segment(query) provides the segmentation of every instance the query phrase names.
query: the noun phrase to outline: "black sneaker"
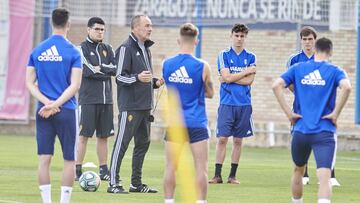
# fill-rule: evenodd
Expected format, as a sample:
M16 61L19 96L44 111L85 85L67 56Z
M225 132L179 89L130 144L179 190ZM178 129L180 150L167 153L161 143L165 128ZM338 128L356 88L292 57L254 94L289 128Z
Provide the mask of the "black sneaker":
M110 176L108 171L102 174L100 172L99 176L101 180L109 181L110 180Z
M146 193L155 193L159 192L155 189L150 188L145 184L143 184L137 187L134 187L131 183L130 186L129 192L133 192Z
M128 194L127 190L126 192L125 189L122 187L124 186L116 185L114 186L109 186L107 190L108 193L124 194Z
M79 181L79 177L80 178L82 174L78 175L77 173L75 176L75 181Z

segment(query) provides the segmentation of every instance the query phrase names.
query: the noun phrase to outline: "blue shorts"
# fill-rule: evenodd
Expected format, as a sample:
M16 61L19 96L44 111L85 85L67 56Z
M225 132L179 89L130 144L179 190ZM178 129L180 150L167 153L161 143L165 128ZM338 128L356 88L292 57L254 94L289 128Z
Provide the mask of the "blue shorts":
M335 162L336 155L337 139L335 134L331 132L323 132L315 134L303 134L299 132L295 131L293 133L291 147L292 158L296 166L304 166L307 162L311 153L311 149L313 151L317 166L317 168L326 168L333 169Z
M208 139L209 139L209 129L207 128L186 128L187 134L188 134L189 142L190 144L201 141ZM167 141L171 141L166 133L164 140L165 139Z
M36 117L36 135L37 143L38 155L54 155L54 147L56 135L58 136L62 148L64 160L68 160L71 161L75 160L75 154L76 140L78 132L78 128L77 115L76 110L62 108L60 112L46 119L41 117L38 113L39 109L37 110Z
M217 125L217 129L216 131L217 137L227 137L232 136L241 138L246 137L252 136L253 134L252 110L252 105L242 106L238 106L220 105L218 109Z

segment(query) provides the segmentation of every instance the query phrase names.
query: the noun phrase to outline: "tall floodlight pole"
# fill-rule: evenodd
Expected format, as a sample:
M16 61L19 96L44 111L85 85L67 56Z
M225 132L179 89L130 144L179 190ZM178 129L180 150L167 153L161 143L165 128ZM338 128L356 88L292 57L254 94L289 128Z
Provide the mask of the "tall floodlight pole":
M356 63L357 61L356 76L356 90L355 115L355 124L360 124L360 0L358 0L358 3L357 8L358 6L357 13L358 11L357 16L357 58Z
M198 37L198 44L195 51L195 56L199 58L201 57L201 53L202 37L202 13L203 9L202 0L196 0L195 5L196 10L197 8L196 19L196 24L198 28L199 32Z

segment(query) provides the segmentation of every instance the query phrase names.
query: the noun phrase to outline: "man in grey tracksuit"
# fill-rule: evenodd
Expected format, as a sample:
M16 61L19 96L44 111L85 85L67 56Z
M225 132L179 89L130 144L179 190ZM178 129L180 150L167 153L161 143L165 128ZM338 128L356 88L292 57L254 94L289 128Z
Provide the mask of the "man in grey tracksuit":
M146 184L143 184L141 179L142 173L142 167L145 155L148 150L150 143L150 123L153 118L150 112L153 107L153 89L159 87L164 83L162 79L153 78L152 71L151 54L149 48L155 43L149 39L152 31L152 24L150 19L144 15L136 15L131 22L131 33L129 37L116 51L116 57L118 61L118 66L116 80L118 86L117 91L117 95L119 112L119 128L113 149L110 170L110 180L107 192L112 193L127 193L120 183L120 175L119 175L121 163L132 137L134 137L134 145L132 164L132 177L129 192L157 193L157 190L149 188Z

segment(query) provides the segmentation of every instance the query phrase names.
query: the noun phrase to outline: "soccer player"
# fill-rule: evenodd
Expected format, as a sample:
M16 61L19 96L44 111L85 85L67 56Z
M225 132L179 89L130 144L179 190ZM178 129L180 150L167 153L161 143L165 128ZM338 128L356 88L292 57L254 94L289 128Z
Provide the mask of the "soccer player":
M336 133L337 120L349 96L351 88L350 82L345 71L327 61L332 53L332 41L326 38L319 38L315 44L315 51L314 60L309 61L296 64L292 66L273 83L273 91L281 107L290 121L293 125L291 149L292 158L295 165L292 180L292 197L294 203L302 203L303 188L302 179L307 161L310 155L313 150L317 166L317 175L319 182L318 199L318 203L329 203L331 198L332 189L331 184L331 170L335 163L337 138ZM294 84L295 100L298 105L298 112L293 112L285 100L284 91L290 84ZM338 86L340 90L339 98L336 103L336 93ZM316 95L316 99L312 98Z
M317 37L317 34L314 28L310 26L305 26L301 29L300 33L302 49L301 51L297 53L292 55L289 59L287 65L287 69L291 66L297 63L301 62L305 62L309 60L313 60L314 58L315 46L315 41ZM308 169L308 165L306 164L304 176L303 175L302 181L304 185L309 184L310 178L309 180ZM340 184L337 180L335 176L335 168L332 169L331 178L331 182L333 186L340 186ZM298 110L298 108L296 102L294 101L293 105L293 109L296 114ZM289 89L293 92L293 85L289 85Z
M39 157L38 179L41 196L44 203L51 203L51 197L50 170L50 165L54 150L54 146L56 135L58 136L62 148L64 164L61 186L61 198L60 203L69 203L75 174L75 152L77 129L77 115L76 111L77 105L76 100L74 96L79 89L81 81L82 70L81 57L78 49L65 38L70 28L69 16L69 12L61 7L52 11L52 19L53 35L49 38L38 45L31 53L26 73L26 85L32 95L39 101L38 104L36 118L36 131L37 149Z
M149 17L145 15L135 15L131 21L131 33L126 41L122 43L116 51L116 57L118 60L116 81L117 85L117 92L119 112L119 130L113 148L111 160L110 175L110 180L107 192L112 193L127 193L124 189L120 182L120 169L122 161L131 139L134 137L134 146L132 162L132 177L129 192L152 193L158 192L157 190L150 187L142 182L142 168L145 156L150 145L150 122L154 121L150 111L153 107L153 96L154 88L158 88L165 83L161 80L153 77L152 72L152 67L150 47L155 43L149 39L152 32L152 23Z
M207 124L207 118L205 108L205 97L212 98L214 93L213 83L211 77L211 71L208 63L193 56L194 50L196 46L197 42L198 29L192 23L185 23L180 28L180 36L178 40L180 50L178 54L165 60L163 64L163 76L167 87L176 89L179 94L184 119L189 138L190 145L195 164L196 172L196 180L198 192L198 199L197 203L205 203L207 194L208 148L208 141L209 137ZM174 159L171 152L172 149L180 146L184 143L179 143L166 136L166 164L164 179L164 187L165 203L174 203L174 192L176 184L176 168L178 157Z
M113 112L112 84L111 80L111 76L116 74L115 58L114 53L110 45L102 42L104 38L105 28L105 23L100 17L93 17L88 20L87 29L88 35L85 41L81 43L81 51L83 62L83 71L82 82L79 93L80 117L80 134L77 152L76 167L76 180L78 180L82 173L82 165L85 155L88 138L93 136L93 135L96 130L97 142L97 154L99 162L99 173L101 180L109 180L110 178L107 163L108 148L107 143L108 137L114 135Z
M234 184L239 184L239 182L236 178L236 173L241 153L242 143L242 139L253 135L252 118L251 93L250 94L251 85L254 80L256 69L256 56L245 49L245 41L249 30L247 26L243 24L235 24L231 31L232 46L222 51L218 57L218 69L221 76L220 97L220 105L218 109L217 130L216 132L218 139L216 146L216 153L215 176L208 182L214 184L223 183L221 172L222 167L225 157L227 141L230 136L233 136L233 146L231 160L231 169L227 183Z

